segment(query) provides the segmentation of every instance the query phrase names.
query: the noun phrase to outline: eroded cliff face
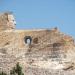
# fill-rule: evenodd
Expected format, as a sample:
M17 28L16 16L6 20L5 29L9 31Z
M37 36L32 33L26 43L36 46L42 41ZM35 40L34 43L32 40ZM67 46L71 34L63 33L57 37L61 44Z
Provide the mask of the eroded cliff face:
M1 29L0 36L0 71L6 71L8 74L10 69L11 70L12 66L13 68L18 61L21 65L22 65L24 73L26 74L24 75L74 75L75 73L75 46L74 39L72 37L61 32L56 28L48 30L43 29L33 30L15 30L11 29L14 28L14 22L13 25L11 23L12 28L11 28L9 24L8 29L2 30Z

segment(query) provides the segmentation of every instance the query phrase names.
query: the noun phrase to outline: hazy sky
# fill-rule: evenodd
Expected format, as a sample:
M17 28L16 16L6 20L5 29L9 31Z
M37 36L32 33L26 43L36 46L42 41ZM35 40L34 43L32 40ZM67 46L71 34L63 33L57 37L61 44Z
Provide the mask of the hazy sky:
M0 0L0 12L8 11L12 11L14 14L16 18L17 23L16 28L19 29L30 29L34 28L32 29L37 28L49 28L58 27L61 31L74 36L75 38L75 0Z

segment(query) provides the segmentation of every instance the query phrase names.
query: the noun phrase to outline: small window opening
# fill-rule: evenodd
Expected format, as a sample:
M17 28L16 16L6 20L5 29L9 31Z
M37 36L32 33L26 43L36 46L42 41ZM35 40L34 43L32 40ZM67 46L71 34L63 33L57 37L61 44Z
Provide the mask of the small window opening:
M32 41L32 38L30 36L26 36L24 39L26 44L30 45Z

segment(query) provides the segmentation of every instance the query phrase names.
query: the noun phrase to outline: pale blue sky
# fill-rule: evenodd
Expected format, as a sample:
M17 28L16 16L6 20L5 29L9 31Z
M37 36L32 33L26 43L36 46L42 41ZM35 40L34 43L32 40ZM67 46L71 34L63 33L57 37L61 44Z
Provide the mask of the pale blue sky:
M0 12L8 11L12 11L14 14L16 18L17 23L16 28L19 29L28 29L43 28L49 28L58 27L61 31L71 35L74 37L75 37L75 0L0 0Z

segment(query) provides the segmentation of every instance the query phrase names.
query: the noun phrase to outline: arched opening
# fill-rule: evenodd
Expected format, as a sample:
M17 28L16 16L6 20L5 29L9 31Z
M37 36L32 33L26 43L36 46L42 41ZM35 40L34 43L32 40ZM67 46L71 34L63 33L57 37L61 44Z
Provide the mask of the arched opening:
M31 36L25 36L24 39L25 43L29 45L31 44L32 40Z

